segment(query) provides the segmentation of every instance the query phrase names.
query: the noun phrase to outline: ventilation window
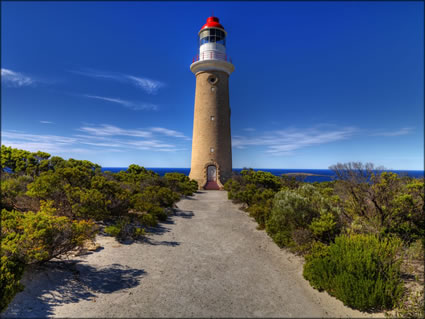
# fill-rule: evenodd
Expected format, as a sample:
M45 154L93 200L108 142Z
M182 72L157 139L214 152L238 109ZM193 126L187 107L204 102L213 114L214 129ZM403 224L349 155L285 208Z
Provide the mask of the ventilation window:
M213 116L211 116L211 121L214 121L215 119L215 117Z
M214 148L210 148L210 152L213 153L214 153Z
M207 78L209 79L207 79L210 84L216 84L218 82L218 78L216 76L212 75Z

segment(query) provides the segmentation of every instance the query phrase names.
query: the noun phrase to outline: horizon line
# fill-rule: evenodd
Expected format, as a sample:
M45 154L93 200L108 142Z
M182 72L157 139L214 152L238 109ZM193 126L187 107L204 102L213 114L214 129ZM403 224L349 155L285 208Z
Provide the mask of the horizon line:
M241 170L246 169L263 170L261 169L268 170L327 170L331 171L331 169L327 168L259 168L247 167L244 167L240 168L232 168L232 170ZM129 164L132 165L138 165L147 169L190 169L190 167L150 167L137 164ZM395 169L390 168L386 169L383 169L383 171L418 171L425 172L425 170L423 169ZM101 166L101 168L127 168L130 166Z

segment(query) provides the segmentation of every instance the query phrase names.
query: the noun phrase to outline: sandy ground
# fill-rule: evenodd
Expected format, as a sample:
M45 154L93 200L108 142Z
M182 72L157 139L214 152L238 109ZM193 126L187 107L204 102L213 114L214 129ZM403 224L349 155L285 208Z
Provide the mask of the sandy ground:
M325 293L314 290L302 276L302 259L277 247L265 233L256 229L256 223L244 212L227 200L227 193L222 191L204 191L178 203L179 211L144 242L121 244L111 237L99 236L98 241L102 247L99 251L67 260L51 262L42 267L29 270L24 277L25 290L17 295L2 317L129 317L357 317L383 317L382 314L366 314L347 308L339 301Z

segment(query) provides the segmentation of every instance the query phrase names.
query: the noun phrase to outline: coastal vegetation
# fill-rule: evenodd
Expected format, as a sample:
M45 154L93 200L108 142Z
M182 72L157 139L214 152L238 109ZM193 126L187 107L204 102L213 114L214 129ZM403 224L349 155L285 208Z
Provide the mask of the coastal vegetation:
M150 228L165 220L172 213L174 204L183 196L190 195L198 189L197 182L180 173L168 173L162 177L154 172L137 165L130 165L127 170L116 173L102 171L100 166L89 161L71 159L67 160L44 152L31 152L1 145L1 236L0 311L4 309L16 294L23 288L19 281L27 265L45 262L57 257L61 257L81 248L100 231L115 236L118 240L137 239L146 235Z
M283 175L277 176L267 172L245 169L228 180L225 185L229 198L238 203L257 221L259 229L264 229L279 247L283 247L305 258L303 274L314 288L326 291L350 307L365 311L393 310L387 314L394 317L424 317L423 271L424 251L424 179L398 175L371 164L345 163L332 166L336 179L329 182L304 183L302 176ZM102 171L99 165L83 160L65 159L42 152L32 152L1 146L1 233L0 310L5 309L16 293L23 289L20 280L27 266L63 257L85 247L100 232L116 237L119 241L140 239L172 213L175 203L183 196L189 196L198 189L197 183L181 173L166 173L163 177L138 165L130 165L127 170L116 173Z
M365 311L378 311L396 309L386 313L390 316L405 316L424 317L423 286L424 234L425 225L424 206L424 180L395 174L369 163L340 163L329 167L335 174L335 180L328 182L305 183L295 176L275 176L270 173L246 169L235 175L225 185L229 198L238 203L257 221L259 229L264 229L277 244L305 257L304 276L315 289L324 290L344 302L346 306Z

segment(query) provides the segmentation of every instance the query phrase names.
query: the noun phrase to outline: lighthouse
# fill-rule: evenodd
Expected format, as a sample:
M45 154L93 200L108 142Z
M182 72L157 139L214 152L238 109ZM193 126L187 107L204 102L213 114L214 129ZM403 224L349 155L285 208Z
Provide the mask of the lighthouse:
M231 177L232 171L231 133L230 124L229 87L229 75L234 71L234 67L226 52L226 41L227 33L217 17L209 17L199 32L199 54L194 58L190 68L196 77L196 84L194 110L191 168L189 177L197 181L200 189L222 189L226 180Z

